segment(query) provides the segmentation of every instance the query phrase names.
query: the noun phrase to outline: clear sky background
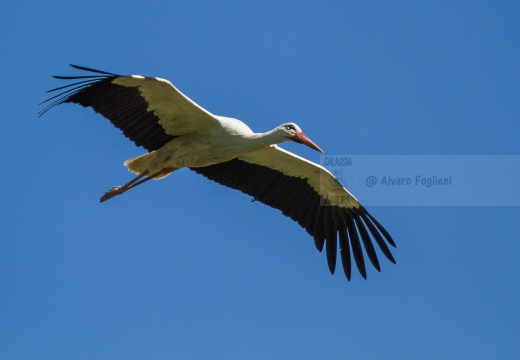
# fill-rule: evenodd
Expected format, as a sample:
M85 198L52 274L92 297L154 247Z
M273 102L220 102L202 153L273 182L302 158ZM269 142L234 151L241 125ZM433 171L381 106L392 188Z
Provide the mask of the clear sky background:
M132 178L121 163L142 153L104 118L76 105L62 105L38 119L37 115L46 90L65 84L50 75L82 75L67 65L71 63L119 73L158 76L171 80L178 88L212 113L240 118L257 131L266 131L285 121L295 121L327 154L394 155L520 155L520 3L515 1L253 1L186 1L80 2L50 1L7 1L0 12L0 64L2 71L0 246L0 359L517 359L520 355L520 207L370 206L369 211L389 230L399 246L394 250L397 266L382 259L382 273L369 268L366 282L356 273L349 283L340 270L333 277L328 272L325 255L317 253L312 239L296 223L245 195L209 181L186 169L102 204L97 201L105 191ZM294 143L283 147L318 162L319 154ZM520 174L515 175L511 189L518 189Z

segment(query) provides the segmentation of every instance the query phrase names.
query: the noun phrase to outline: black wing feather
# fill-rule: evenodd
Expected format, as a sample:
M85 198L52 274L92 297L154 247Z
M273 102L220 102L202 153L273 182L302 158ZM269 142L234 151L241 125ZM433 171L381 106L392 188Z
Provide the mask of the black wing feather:
M336 265L337 251L337 227L334 221L333 217L332 212L334 208L331 206L323 206L324 212L323 217L325 237L325 243L327 259L329 270L334 275Z
M347 229L348 235L354 258L356 265L362 277L366 279L366 269L362 250L359 238L358 233L355 227L353 218L349 217L347 220Z
M341 225L338 229L339 236L340 252L342 264L346 278L350 281L351 275L351 260L349 243L346 225L345 221L341 218Z
M359 217L355 217L354 220L355 223L360 235L363 242L366 253L372 264L380 272L380 267L376 252L369 235L363 222Z

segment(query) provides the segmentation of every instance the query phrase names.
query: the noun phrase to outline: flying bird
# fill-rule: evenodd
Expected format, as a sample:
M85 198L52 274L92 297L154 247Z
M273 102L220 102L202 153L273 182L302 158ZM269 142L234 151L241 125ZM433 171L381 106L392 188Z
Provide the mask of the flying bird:
M102 196L100 202L106 201L131 189L151 179L162 179L177 170L185 167L213 181L240 191L269 206L277 209L303 227L313 238L317 249L321 252L325 248L329 270L333 274L336 267L338 243L341 261L346 278L350 281L352 270L352 257L361 276L366 279L365 253L376 270L381 271L374 241L387 259L396 263L387 245L395 246L393 239L385 229L331 173L323 167L277 146L281 142L291 141L305 145L319 152L324 152L295 123L289 122L263 133L255 133L241 120L212 114L195 103L165 79L138 75L120 75L75 65L71 67L90 73L82 76L53 76L57 79L72 80L76 82L47 91L59 93L43 102L48 105L39 112L39 117L52 108L63 103L72 103L91 108L106 118L128 138L149 152L128 160L123 164L137 176L124 185L113 187Z

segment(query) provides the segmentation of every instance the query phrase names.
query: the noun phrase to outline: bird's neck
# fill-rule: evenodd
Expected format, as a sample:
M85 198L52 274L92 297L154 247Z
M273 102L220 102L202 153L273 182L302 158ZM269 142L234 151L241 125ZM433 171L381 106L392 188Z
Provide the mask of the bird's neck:
M288 140L287 138L283 137L274 129L264 133L255 133L248 135L248 141L251 146L254 150L260 149L273 144L277 144Z

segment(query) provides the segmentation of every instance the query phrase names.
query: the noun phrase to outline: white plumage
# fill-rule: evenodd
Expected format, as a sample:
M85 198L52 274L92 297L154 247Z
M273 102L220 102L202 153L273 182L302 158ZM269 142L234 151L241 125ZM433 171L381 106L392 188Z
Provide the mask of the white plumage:
M351 278L351 253L361 275L366 279L366 272L362 247L375 268L379 271L380 266L372 241L376 242L382 252L391 262L395 262L387 244L396 246L389 234L343 186L323 167L280 148L276 144L287 141L298 142L322 153L320 148L306 136L295 123L285 123L265 133L255 133L240 120L211 114L184 95L165 79L137 75L125 76L73 65L74 68L95 74L84 76L54 76L59 79L81 81L51 90L64 90L46 101L53 100L39 115L62 103L76 103L86 107L91 107L109 120L137 145L147 149L148 153L126 161L125 165L138 176L125 185L112 188L103 195L100 201L105 201L151 179L161 179L179 169L186 167L210 179L253 196L256 200L278 209L284 214L300 224L312 236L319 251L325 246L330 271L334 274L338 242L344 271L347 278Z

